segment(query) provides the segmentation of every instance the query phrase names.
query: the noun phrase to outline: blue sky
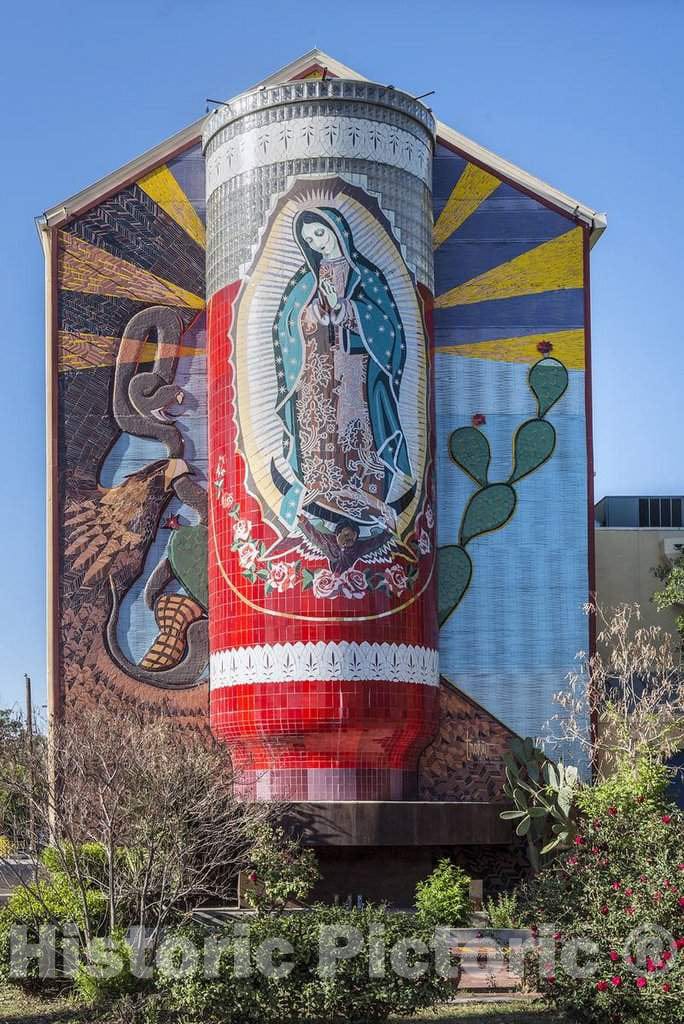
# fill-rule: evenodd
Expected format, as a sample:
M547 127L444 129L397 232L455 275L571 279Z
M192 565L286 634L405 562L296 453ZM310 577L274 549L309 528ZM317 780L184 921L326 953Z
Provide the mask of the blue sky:
M684 377L681 324L684 211L682 200L684 66L681 59L684 7L678 0L491 1L423 0L419 3L353 0L332 7L311 1L234 3L229 0L119 0L115 3L35 2L5 8L0 69L0 107L3 135L0 279L3 283L4 371L0 380L0 434L4 442L4 469L0 484L5 534L4 584L0 588L0 706L14 703L22 695L24 671L34 677L39 704L44 702L44 464L43 269L33 218L202 115L205 98L233 95L315 45L369 76L416 93L437 90L431 101L438 116L460 131L609 216L609 229L594 251L592 271L596 493L683 493Z

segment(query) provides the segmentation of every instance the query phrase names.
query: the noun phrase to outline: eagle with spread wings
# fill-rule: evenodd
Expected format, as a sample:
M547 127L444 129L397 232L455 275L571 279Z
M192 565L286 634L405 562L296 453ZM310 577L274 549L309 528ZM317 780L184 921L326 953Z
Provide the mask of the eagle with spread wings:
M316 527L306 516L300 515L298 522L300 533L288 537L274 544L263 556L265 560L271 561L299 551L313 558L326 558L333 573L339 575L354 567L358 561L373 564L381 564L391 559L395 554L409 562L416 562L416 554L393 533L386 529L362 537L358 527L348 519L340 521L333 532Z

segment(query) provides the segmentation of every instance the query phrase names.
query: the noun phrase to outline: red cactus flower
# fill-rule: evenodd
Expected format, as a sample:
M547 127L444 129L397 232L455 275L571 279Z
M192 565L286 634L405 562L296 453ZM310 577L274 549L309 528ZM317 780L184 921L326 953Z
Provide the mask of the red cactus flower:
M608 988L608 984L605 980L601 980L596 983L596 990L600 992L605 992Z
M617 807L611 805L608 809L608 814L613 817L616 817L618 812Z
M671 820L672 820L671 815L665 814L661 816L661 820L665 825L670 824Z
M684 908L684 897L679 897L678 901L678 905L680 908Z
M675 940L675 944L677 951L681 951L684 947L684 937L680 937Z
M625 889L625 894L627 897L631 897L633 894L633 890L632 888L629 888Z
M648 985L647 979L643 977L637 978L635 983L639 989L644 989Z
M611 888L615 891L619 891L621 888L621 883L616 881L612 883Z
M614 950L611 950L609 954L610 960L613 962L617 962L620 960L620 956L618 952Z
M541 340L537 345L537 350L543 355L548 355L553 349L553 344L547 340Z
M629 907L625 908L625 913L631 916L635 913L635 908L632 906L627 906Z
M662 956L662 961L666 962L669 961L672 957L672 952L668 949L667 949L663 951Z
M622 978L619 976L613 976L611 979L611 984L615 987L619 987L622 983Z
M671 990L671 986L668 982L662 984L662 991L668 994Z
M648 973L653 973L656 969L656 965L651 957L647 957L646 964L646 969Z
M486 424L486 418L484 414L478 412L474 414L471 418L471 422L473 426L477 428L482 426Z
M601 914L606 915L609 913L609 908L606 904L600 908L600 910Z
M584 845L585 841L584 837L580 835L576 835L574 838L574 845L579 846L580 846Z

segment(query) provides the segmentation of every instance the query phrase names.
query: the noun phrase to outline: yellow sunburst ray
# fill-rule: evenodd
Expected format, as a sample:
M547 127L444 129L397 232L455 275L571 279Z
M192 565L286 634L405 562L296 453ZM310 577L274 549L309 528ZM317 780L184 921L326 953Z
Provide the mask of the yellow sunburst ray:
M551 342L553 348L549 354L558 359L569 369L581 370L585 368L585 329L579 328L503 338L462 345L442 345L435 348L437 353L469 358L484 359L493 361L531 364L543 357L537 346L544 341Z
M433 231L433 246L436 250L451 234L458 229L495 190L501 184L501 180L474 164L468 164L458 180L436 222Z
M107 252L65 231L61 231L59 239L59 282L62 289L156 303L177 307L203 309L205 304L202 297Z
M583 242L582 229L577 227L449 290L435 299L435 308L445 308L491 300L503 299L555 290L583 288Z
M186 232L195 241L203 248L206 248L206 237L205 226L168 166L163 165L137 181L138 186Z
M104 336L87 332L78 332L58 331L58 371L63 372L69 370L92 368L113 365L116 360L121 338L112 336ZM156 355L156 344L149 342L143 346L139 362L152 362ZM178 357L205 357L205 350L181 345L178 351Z

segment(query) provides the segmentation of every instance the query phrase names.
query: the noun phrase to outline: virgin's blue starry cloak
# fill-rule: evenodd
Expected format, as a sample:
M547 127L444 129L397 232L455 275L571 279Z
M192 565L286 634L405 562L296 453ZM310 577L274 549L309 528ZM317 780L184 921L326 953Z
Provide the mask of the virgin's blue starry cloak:
M407 444L399 418L398 399L406 357L406 339L400 316L383 272L355 249L350 228L342 215L334 208L320 207L314 212L334 233L350 269L343 297L353 301L359 332L342 328L342 344L348 353L368 354L367 393L369 418L377 453L387 468L387 489L394 475L412 476ZM303 474L297 440L296 390L304 371L305 345L301 322L302 311L318 293L321 254L312 249L301 235L301 222L295 221L294 234L306 260L287 285L273 327L273 339L278 386L278 413L284 425L284 454L295 480L287 484L280 510L281 519L291 527L295 522L304 492Z

